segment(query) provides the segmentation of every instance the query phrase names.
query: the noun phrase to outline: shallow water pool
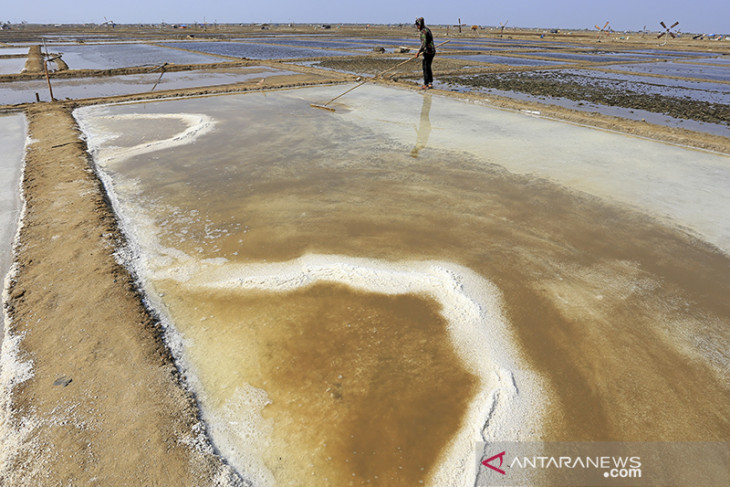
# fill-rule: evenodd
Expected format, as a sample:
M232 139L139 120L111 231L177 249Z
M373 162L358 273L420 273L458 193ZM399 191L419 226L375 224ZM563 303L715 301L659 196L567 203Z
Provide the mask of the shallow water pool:
M16 231L21 208L20 193L20 177L26 140L26 124L24 115L1 115L0 120L0 147L4 155L0 160L0 207L0 277L4 278L8 271L12 258L12 245Z
M310 107L345 91L341 86L80 109L76 111L114 205L135 251L133 262L156 309L168 320L168 342L187 370L215 445L240 472L262 486L294 481L319 486L374 482L408 485L472 482L475 439L505 437L528 439L539 435L542 391L539 378L524 365L501 310L499 289L487 279L504 234L519 230L506 215L530 194L506 194L496 202L490 196L515 177L537 192L544 182L638 211L689 230L730 252L726 187L730 179L729 158L410 91L366 85L342 98L334 113Z
M334 50L329 50L300 47L294 47L242 42L180 42L168 45L189 50L235 57L254 59L287 59L329 56L345 56L358 55L358 53Z
M104 77L68 78L52 78L52 86L54 97L58 100L117 96L154 91L159 91L231 84L238 83L253 79L263 79L291 74L293 72L264 67L246 67L212 70L166 72L161 76L159 71L150 73ZM37 92L41 101L50 101L50 95L46 80L33 80L29 81L17 81L10 83L0 83L0 104L35 103Z
M626 65L613 65L610 69L642 73L655 74L665 76L672 76L713 81L721 81L726 82L730 81L730 67L721 64L716 66L709 66L701 64L691 64L687 62L662 62L658 63L646 63ZM704 62L704 60L699 60L698 63Z
M0 58L0 74L16 74L21 72L24 67L26 62L26 58Z
M223 58L203 54L186 52L159 46L139 43L133 44L113 44L63 45L48 45L49 52L63 53L62 59L68 64L69 69L109 69L153 65L160 65L164 63L187 64L203 64L227 60Z

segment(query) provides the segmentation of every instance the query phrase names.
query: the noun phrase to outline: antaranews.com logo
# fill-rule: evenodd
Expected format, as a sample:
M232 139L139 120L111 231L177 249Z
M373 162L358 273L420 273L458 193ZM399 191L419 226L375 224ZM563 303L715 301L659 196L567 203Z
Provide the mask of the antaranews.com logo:
M478 465L476 486L552 485L557 486L636 486L677 487L686 485L707 486L728 486L730 466L730 448L726 442L526 442L496 442L478 444ZM687 458L694 458L694 462L688 463Z

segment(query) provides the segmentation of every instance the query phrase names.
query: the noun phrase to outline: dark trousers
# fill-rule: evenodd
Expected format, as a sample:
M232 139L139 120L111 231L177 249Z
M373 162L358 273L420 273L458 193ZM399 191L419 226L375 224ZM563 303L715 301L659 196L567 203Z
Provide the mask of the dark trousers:
M423 52L423 58L422 63L423 69L424 85L429 85L433 83L432 62L436 54L434 53Z

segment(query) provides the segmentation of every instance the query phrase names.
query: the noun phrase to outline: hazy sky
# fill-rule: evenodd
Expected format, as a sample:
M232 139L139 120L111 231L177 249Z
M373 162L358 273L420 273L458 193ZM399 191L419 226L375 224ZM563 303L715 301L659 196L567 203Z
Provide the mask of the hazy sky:
M603 25L607 20L614 30L640 30L645 26L650 30L660 30L660 19L669 25L680 20L679 30L685 32L720 33L730 34L730 0L501 0L497 2L486 0L405 0L398 2L387 0L173 0L126 0L111 2L92 0L2 0L3 5L0 11L0 21L40 23L69 23L104 22L105 18L120 23L192 23L196 22L245 23L273 22L278 23L411 23L417 16L423 16L428 24L457 24L459 17L465 24L494 25L507 21L509 26L557 28L592 28L596 24Z

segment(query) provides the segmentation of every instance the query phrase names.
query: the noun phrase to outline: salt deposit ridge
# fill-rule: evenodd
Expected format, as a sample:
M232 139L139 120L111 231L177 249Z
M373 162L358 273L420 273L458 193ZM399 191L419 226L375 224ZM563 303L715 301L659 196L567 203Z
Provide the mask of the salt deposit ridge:
M205 262L186 266L173 258L175 264L148 275L153 281L172 278L192 287L211 289L244 289L278 291L284 292L307 286L317 281L338 282L363 291L387 294L425 294L435 299L443 306L442 313L449 323L449 331L457 352L469 371L482 379L481 387L466 415L463 429L455 434L454 441L434 475L434 485L466 485L476 476L473 461L476 442L508 437L524 439L538 431L543 393L535 375L524 369L507 323L501 313L499 291L490 283L469 269L445 262L388 262L334 255L307 255L290 262L267 264L238 265L225 262ZM233 429L221 428L229 459L235 464L236 453L247 446L247 438ZM213 412L213 432L225 421Z

